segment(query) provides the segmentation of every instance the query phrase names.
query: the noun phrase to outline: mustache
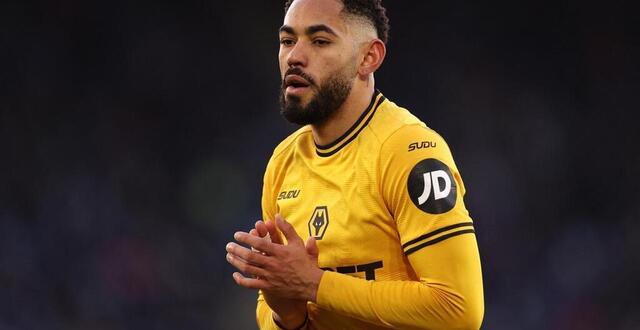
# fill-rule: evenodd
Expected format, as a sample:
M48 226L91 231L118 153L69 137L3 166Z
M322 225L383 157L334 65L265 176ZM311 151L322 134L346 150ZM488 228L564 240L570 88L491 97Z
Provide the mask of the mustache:
M285 73L283 81L282 79L282 84L283 88L285 87L285 83L286 77L293 74L293 75L297 75L301 77L307 81L310 85L311 86L317 87L317 85L312 77L304 72L303 70L298 67L291 67L293 68L289 68Z

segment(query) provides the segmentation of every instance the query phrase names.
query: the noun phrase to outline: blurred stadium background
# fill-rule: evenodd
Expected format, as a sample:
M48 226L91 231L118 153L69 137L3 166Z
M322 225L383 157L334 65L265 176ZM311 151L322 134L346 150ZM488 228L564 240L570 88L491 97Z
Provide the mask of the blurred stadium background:
M255 293L234 286L223 250L235 230L248 228L260 217L259 202L263 168L274 146L293 129L278 114L277 30L283 18L281 1L26 1L4 0L0 8L0 329L253 329ZM414 112L449 141L468 190L466 200L476 224L484 272L486 307L484 329L640 329L640 280L639 134L634 112L638 110L639 83L637 17L629 2L541 1L386 1L393 31L387 59L376 79L383 94Z

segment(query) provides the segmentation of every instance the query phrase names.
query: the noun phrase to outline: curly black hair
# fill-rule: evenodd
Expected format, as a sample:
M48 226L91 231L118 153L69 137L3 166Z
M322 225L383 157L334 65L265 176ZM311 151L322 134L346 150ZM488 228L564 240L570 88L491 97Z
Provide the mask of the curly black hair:
M344 7L343 11L354 16L362 17L370 21L376 29L379 39L386 44L389 38L389 28L390 30L389 20L386 14L386 10L382 5L381 0L342 0ZM285 15L288 10L294 0L287 0L285 4Z

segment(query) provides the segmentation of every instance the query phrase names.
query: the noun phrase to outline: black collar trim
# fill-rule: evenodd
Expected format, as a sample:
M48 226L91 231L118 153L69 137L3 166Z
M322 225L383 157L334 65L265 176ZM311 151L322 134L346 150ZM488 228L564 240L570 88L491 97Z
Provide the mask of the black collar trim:
M321 157L328 157L336 153L356 138L359 134L368 124L380 105L386 99L377 89L373 95L370 103L366 110L361 115L355 123L341 136L330 144L322 145L315 144L317 155Z

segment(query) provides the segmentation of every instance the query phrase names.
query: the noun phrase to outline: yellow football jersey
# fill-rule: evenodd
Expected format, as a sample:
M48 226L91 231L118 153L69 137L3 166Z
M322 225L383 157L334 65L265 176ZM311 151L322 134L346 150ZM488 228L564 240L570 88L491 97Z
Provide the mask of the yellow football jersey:
M481 271L473 224L463 200L465 186L444 139L407 111L375 92L370 105L348 131L330 145L315 145L310 126L303 127L284 140L275 150L265 172L262 201L263 219L273 219L277 212L291 223L302 238L315 237L319 251L319 266L326 271L321 280L316 303L308 303L308 329L451 328L456 324L480 324L483 312L483 299ZM257 311L259 327L278 329L271 318L270 308L259 294ZM467 318L470 312L474 319L467 323L459 318Z

